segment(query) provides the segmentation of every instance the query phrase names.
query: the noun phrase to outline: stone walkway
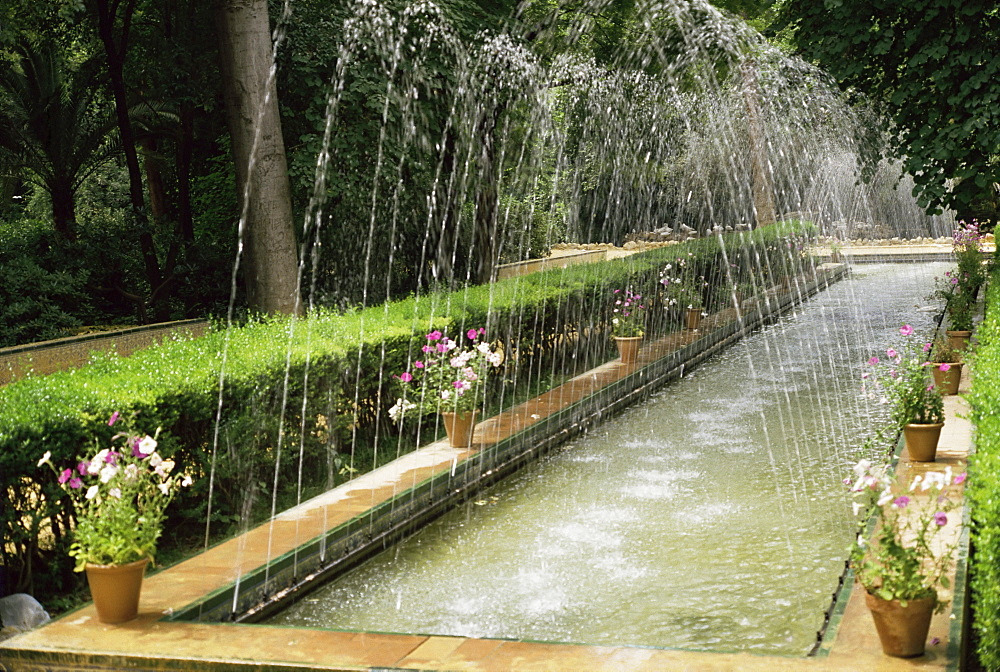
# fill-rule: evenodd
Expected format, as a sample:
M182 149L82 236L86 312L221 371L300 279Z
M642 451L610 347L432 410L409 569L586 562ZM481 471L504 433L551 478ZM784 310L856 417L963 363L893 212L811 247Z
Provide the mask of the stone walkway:
M956 599L950 613L935 617L931 635L940 639L924 657L909 661L882 656L876 635L859 590L848 588L842 608L835 613L821 655L806 659L624 647L573 645L456 637L333 631L285 627L172 621L166 618L204 596L221 591L248 573L290 553L312 539L411 489L435 474L445 473L476 451L451 448L441 440L284 513L267 524L146 578L138 619L116 627L97 622L92 605L85 606L37 630L16 637L0 645L0 671L135 669L142 670L365 670L564 671L761 670L957 670L962 602ZM609 362L544 395L478 425L476 442L489 443L632 373L641 366L698 338L698 334L683 331L647 345L637 365ZM948 415L938 459L962 471L971 440L968 422L958 416L964 402L950 397L945 404ZM904 450L899 473L907 474L926 468L910 464ZM718 314L712 321L726 321Z

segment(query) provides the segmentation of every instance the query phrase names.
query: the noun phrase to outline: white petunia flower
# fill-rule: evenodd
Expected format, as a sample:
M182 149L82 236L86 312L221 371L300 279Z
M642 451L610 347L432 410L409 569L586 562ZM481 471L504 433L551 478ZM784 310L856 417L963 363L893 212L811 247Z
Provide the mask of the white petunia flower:
M153 453L157 446L157 441L151 437L147 435L139 442L138 449L141 454L146 455Z
M100 481L103 483L108 483L118 472L118 468L114 465L110 464L106 464L103 468L100 469Z

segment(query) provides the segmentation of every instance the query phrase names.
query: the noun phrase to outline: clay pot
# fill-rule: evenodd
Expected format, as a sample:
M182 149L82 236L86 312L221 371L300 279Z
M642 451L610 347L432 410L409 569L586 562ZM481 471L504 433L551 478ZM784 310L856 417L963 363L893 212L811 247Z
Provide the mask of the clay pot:
M931 619L936 602L936 596L931 596L907 601L905 607L897 600L885 600L866 592L866 602L873 618L884 654L895 657L908 658L923 655Z
M966 331L948 330L946 332L949 339L949 343L952 349L959 352L965 351L970 340L971 335L971 331Z
M685 321L686 329L693 331L695 331L699 329L702 317L701 313L701 309L695 308L686 309Z
M121 565L109 565L87 564L85 569L94 604L97 611L99 621L110 624L122 623L136 618L144 573L149 560L149 558Z
M946 363L932 363L931 368L936 389L943 395L953 395L958 394L962 370L963 363L960 362L956 363L947 363L948 371L943 371L939 368Z
M468 448L471 446L478 410L475 411L467 411L459 413L447 412L441 412L442 418L451 447Z
M641 344L643 337L639 336L637 337L614 337L619 353L622 364L632 364L636 363Z
M917 462L934 462L941 431L944 423L923 424L915 423L906 424L903 430L908 453L911 460Z

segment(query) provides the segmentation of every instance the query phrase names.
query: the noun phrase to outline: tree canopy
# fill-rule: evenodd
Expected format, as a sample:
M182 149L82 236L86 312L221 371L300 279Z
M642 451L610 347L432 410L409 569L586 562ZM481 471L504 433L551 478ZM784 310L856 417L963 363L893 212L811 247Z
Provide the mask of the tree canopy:
M845 89L855 89L871 97L875 105L891 123L890 132L896 153L903 159L903 169L914 176L919 203L932 211L949 206L963 216L996 217L996 191L1000 176L1000 39L1000 7L991 0L919 0L905 3L892 0L788 0L782 7L783 20L791 30L793 42L805 56L830 72Z

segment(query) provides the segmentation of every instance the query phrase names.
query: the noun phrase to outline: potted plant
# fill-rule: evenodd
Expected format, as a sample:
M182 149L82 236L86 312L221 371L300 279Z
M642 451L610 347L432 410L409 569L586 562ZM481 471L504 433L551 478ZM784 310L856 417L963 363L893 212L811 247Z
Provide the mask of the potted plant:
M948 543L946 534L954 534L954 526L946 532L949 522L960 524L960 516L948 516L958 504L948 497L950 487L962 483L966 477L964 473L953 476L950 466L941 472L929 472L917 475L907 484L894 483L888 465L877 465L862 459L853 469L853 475L844 481L854 499L853 508L863 527L870 514L876 515L876 530L869 542L863 534L859 534L851 554L851 566L858 581L866 590L866 598L885 654L898 657L913 657L923 654L932 613L943 611L947 603L939 598L938 587L950 588L949 575L957 542Z
M685 328L693 331L699 328L701 319L705 314L703 310L704 306L703 289L707 284L703 278L694 278L685 273L685 259L678 259L676 263L677 271L674 271L674 264L667 264L660 274L660 283L663 288L663 301L666 311L682 311Z
M904 324L899 331L907 340L900 351L890 347L885 352L884 360L878 356L871 357L867 363L871 369L862 374L869 395L892 405L893 418L903 430L910 458L915 461L930 462L935 461L937 445L944 422L943 397L934 385L925 356L931 345L918 346L912 326Z
M484 398L484 384L490 368L498 367L503 361L502 354L491 349L489 343L477 340L485 336L485 329L468 329L465 335L469 344L463 347L437 329L425 335L427 343L421 347L422 356L410 364L409 369L395 377L404 385L403 394L389 411L390 418L400 422L407 411L418 408L425 412L440 412L451 445L455 447L470 447L479 406ZM415 403L407 400L407 393L415 387Z
M947 334L954 349L962 351L967 347L973 326L973 319L975 308L975 292L971 286L971 281L967 273L963 273L959 271L946 271L944 278L940 279L932 298L943 301L949 324Z
M986 279L987 273L983 263L982 247L983 235L980 230L978 221L974 219L968 223L963 220L959 221L953 231L953 252L956 259L958 270L958 276L964 279L963 288L970 296L973 302L975 301L979 288Z
M99 619L106 623L121 623L136 617L143 576L147 565L153 561L165 517L165 510L178 488L192 484L191 476L173 474L175 463L158 455L156 438L124 431L115 435L110 445L69 467L57 468L51 461L51 453L47 450L38 463L39 467L47 464L55 473L60 486L72 498L76 520L73 542L68 553L76 559L75 572L85 571ZM107 422L112 427L120 417L116 411Z
M646 306L641 295L633 292L630 287L624 290L614 289L612 297L612 333L623 364L634 364L637 358L645 327L645 312Z
M963 364L959 352L952 345L950 339L937 336L930 350L930 366L935 386L943 395L954 395L958 393Z

